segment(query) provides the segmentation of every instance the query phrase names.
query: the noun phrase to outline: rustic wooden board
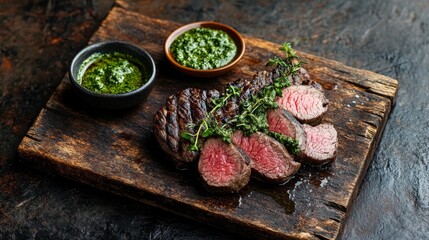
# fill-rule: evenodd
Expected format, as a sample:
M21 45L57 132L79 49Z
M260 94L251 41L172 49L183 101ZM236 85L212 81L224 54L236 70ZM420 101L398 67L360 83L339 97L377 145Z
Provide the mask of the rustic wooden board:
M250 78L258 70L262 70L267 60L279 52L279 44L249 37L244 38L247 46L244 58L232 72L218 78L208 79L198 79L181 75L170 67L163 54L162 45L167 35L181 24L147 17L120 7L114 7L90 42L112 39L130 41L146 49L154 58L158 68L157 83L148 99L133 109L118 111L100 111L89 108L73 95L67 76L65 77L24 138L18 149L22 163L78 181L195 219L255 238L302 239L335 239L338 235L383 131L389 113L397 93L398 84L396 80L364 70L355 69L334 61L303 53L297 52L307 63L306 67L311 77L322 84L331 103L324 121L334 123L339 135L339 154L336 162L323 169L302 168L290 182L281 186L273 186L253 181L239 194L223 196L211 195L204 190L195 171L178 171L164 155L157 144L152 133L152 119L155 112L164 104L167 97L186 87L213 88L222 89L223 84L241 77Z

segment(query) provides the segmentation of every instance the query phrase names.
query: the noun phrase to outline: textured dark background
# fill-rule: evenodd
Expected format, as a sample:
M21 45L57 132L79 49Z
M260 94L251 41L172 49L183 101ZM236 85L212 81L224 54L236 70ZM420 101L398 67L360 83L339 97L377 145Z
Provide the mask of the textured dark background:
M353 67L362 68L386 75L399 80L400 86L396 105L391 114L383 136L346 223L341 239L426 239L429 233L429 134L426 130L429 126L428 72L429 60L429 1L424 0L312 1L308 0L276 1L194 1L120 1L121 5L150 16L186 23L198 20L215 20L231 25L242 33L275 42L292 41L296 49L316 55L337 60ZM0 239L233 239L238 237L190 220L51 175L35 171L17 163L17 146L38 113L66 72L71 59L76 52L84 46L110 9L114 1L41 1L22 1L0 0Z

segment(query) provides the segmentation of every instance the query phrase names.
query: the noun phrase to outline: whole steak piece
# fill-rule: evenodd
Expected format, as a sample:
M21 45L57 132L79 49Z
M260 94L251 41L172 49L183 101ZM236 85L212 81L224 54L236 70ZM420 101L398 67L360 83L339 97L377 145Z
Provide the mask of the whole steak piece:
M251 161L250 165L252 169L252 174L255 174L259 178L266 181L276 183L284 183L297 172L301 164L294 161L292 156L289 154L284 146L272 138L263 133L257 132L247 137L243 135L239 130L232 135L232 142L241 148L249 157Z
M201 152L198 167L199 172L204 184L209 191L217 192L230 193L238 192L241 189L249 182L251 170L249 165L250 161L245 154L243 154L236 146L224 142L218 138L211 138L205 141L203 148Z
M320 121L322 116L327 110L328 101L323 92L311 86L305 85L301 85L297 86L292 86L285 88L282 92L282 97L279 97L277 100L279 107L283 108L291 113L296 119L302 123L314 124Z
M306 132L307 138L305 150L301 152L300 158L301 162L316 165L322 165L335 160L338 146L338 141L337 132L332 124L325 123L313 127L304 123L303 127L305 132Z
M306 143L306 134L302 126L289 112L284 109L278 108L274 109L270 109L267 113L267 118L269 127L269 131L273 132L280 133L293 139L298 141L299 147L300 152L304 151Z

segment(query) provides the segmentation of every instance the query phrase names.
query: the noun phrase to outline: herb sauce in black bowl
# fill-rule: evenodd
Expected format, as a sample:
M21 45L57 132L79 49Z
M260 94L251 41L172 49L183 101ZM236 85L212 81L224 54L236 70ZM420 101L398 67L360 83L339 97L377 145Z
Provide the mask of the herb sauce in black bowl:
M76 55L71 64L69 74L72 85L81 99L93 107L105 109L115 109L128 108L137 104L149 95L154 83L156 71L155 63L150 55L144 50L132 44L119 41L108 41L94 44L87 47L82 50Z

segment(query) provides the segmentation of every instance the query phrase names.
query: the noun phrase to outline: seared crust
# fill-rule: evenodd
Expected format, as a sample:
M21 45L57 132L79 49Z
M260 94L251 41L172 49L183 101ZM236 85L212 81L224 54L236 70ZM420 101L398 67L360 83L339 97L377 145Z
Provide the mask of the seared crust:
M175 162L178 167L181 167L198 159L199 153L194 151L189 151L189 141L180 137L182 133L187 132L194 134L194 129L188 126L196 124L206 116L208 110L212 109L212 100L219 97L219 92L215 90L209 90L209 91L193 88L188 88L177 93L177 94L170 96L167 100L166 105L161 108L154 116L154 134L161 147L168 156Z
M273 82L272 73L265 71L258 71L253 77L252 79L239 79L229 84L236 87L240 89L240 95L238 99L236 99L236 102L240 103L240 102L244 101L252 96L256 94L264 87L272 83Z

